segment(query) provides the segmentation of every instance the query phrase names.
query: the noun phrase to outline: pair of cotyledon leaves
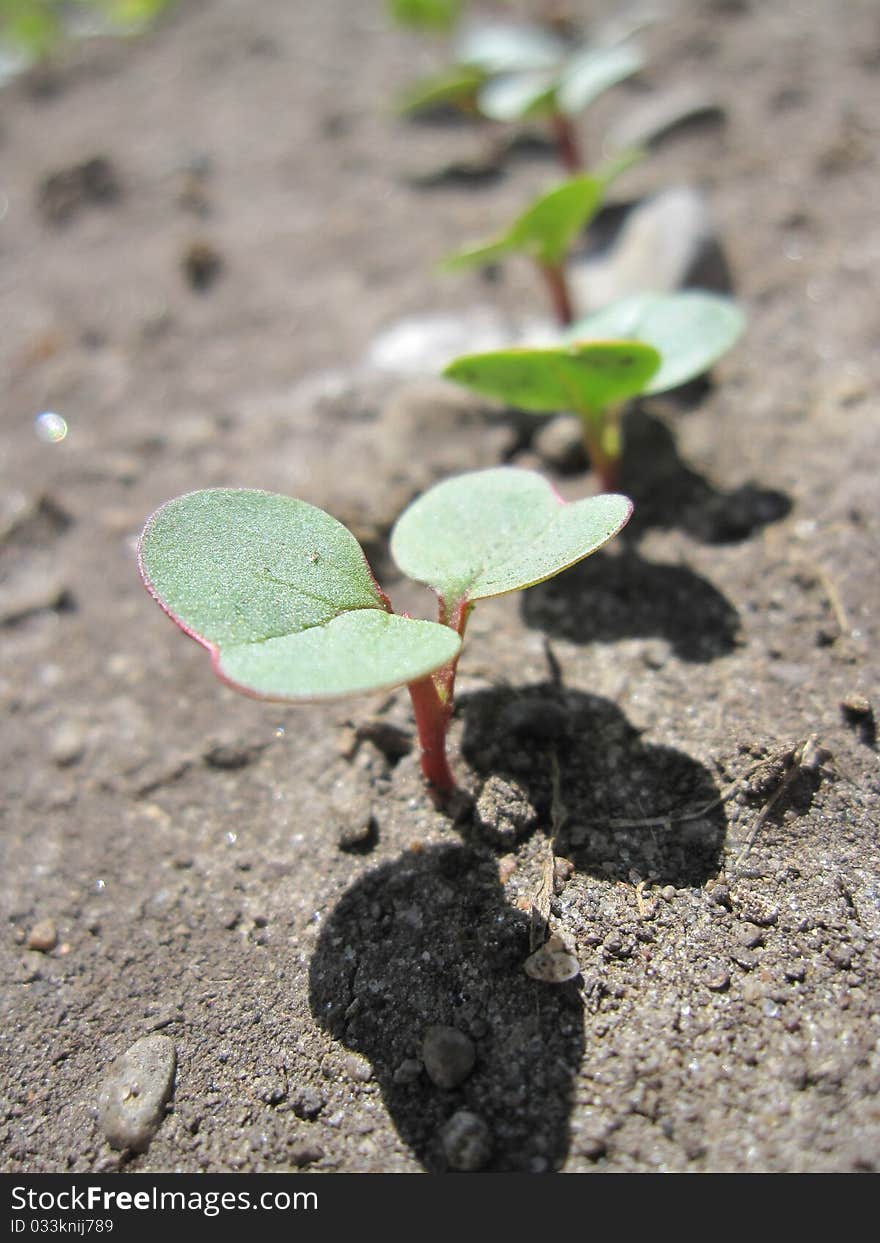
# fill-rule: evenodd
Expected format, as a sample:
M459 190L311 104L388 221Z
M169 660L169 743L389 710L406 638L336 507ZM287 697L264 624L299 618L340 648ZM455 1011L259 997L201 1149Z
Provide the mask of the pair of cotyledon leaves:
M640 394L657 394L678 386L706 371L734 344L744 328L744 315L731 299L705 291L687 290L667 294L649 293L630 296L576 322L564 333L567 344L554 348L514 348L458 358L445 371L446 376L487 395L534 412L573 409L597 413L611 403ZM572 178L538 198L504 233L486 243L457 252L443 263L449 269L487 265L518 251L548 267L562 264L573 243L598 210L611 181L641 156L639 151L622 153L595 174ZM612 366L613 342L632 343L616 347L616 364Z
M708 370L735 342L744 328L744 315L732 300L705 291L687 290L675 293L632 295L574 323L565 333L566 343L556 347L530 348L518 347L459 357L444 370L445 377L520 409L541 413L569 410L598 415L609 407L635 396L656 394L675 388Z
M148 521L139 546L139 566L148 589L179 626L211 651L216 673L242 691L270 699L320 699L385 688L421 679L457 659L461 636L447 625L391 614L355 537L333 517L304 501L258 490L210 489L187 494L162 506ZM449 613L458 605L504 594L544 581L594 552L628 521L632 505L625 496L605 495L564 504L543 477L512 467L464 474L434 486L404 512L393 531L391 549L400 570L435 589Z
M452 67L421 82L409 89L401 104L404 111L414 111L446 102L471 101L484 116L495 121L511 122L558 113L572 117L586 108L603 92L636 72L644 64L640 53L631 43L619 42L604 46L586 43L573 48L541 27L500 23L473 26L458 40Z

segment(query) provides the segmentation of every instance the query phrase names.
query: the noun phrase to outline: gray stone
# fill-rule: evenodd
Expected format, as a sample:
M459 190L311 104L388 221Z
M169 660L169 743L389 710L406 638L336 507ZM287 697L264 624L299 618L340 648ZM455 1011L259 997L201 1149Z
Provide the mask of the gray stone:
M687 185L670 188L644 201L628 215L614 243L607 252L571 265L570 280L574 302L582 312L596 310L629 295L652 292L667 293L679 288L716 238L704 197L696 190Z
M675 131L698 124L720 126L724 124L725 114L722 105L715 99L707 95L703 89L691 83L680 83L664 91L651 93L638 105L629 109L619 122L608 130L605 139L607 149L624 151L658 143Z
M313 1122L320 1114L325 1107L326 1101L322 1093L313 1087L305 1086L299 1090L292 1102L293 1111L299 1119Z
M442 1128L441 1139L443 1150L448 1164L451 1169L463 1172L475 1172L484 1168L491 1156L492 1144L491 1135L488 1127L482 1118L468 1110L460 1110L453 1115Z
M60 724L51 734L49 740L49 753L54 763L60 767L71 766L81 759L86 747L86 736L84 730L75 722L69 721Z
M41 565L32 570L26 569L0 587L0 624L10 626L15 625L39 613L59 612L72 607L72 595L62 580L51 572L47 573Z
M541 344L552 336L553 330L547 323L540 321L512 324L502 312L491 306L482 305L455 312L430 312L406 316L390 325L372 341L367 354L367 366L375 370L419 377L441 371L450 360L460 354L485 351L502 348L531 337L534 344Z
M135 1152L145 1152L165 1115L165 1107L173 1091L176 1066L176 1050L173 1041L167 1036L154 1034L141 1038L111 1064L99 1094L98 1109L99 1125L111 1147L119 1150L128 1149Z
M27 947L31 950L42 952L49 952L55 948L58 942L58 936L56 926L50 918L37 922L31 929L27 938Z
M468 1036L455 1027L436 1025L428 1028L423 1041L422 1057L426 1073L436 1086L446 1090L454 1089L462 1083L472 1072L476 1059L474 1044Z

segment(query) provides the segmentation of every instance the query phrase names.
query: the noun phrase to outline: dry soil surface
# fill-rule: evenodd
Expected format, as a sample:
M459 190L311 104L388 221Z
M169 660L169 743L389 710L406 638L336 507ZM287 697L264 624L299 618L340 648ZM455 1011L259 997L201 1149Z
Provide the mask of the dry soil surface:
M407 125L390 114L392 94L442 55L429 41L383 29L378 1L188 0L147 37L77 45L57 67L0 88L0 370L3 374L0 623L2 627L2 1168L15 1171L422 1171L459 1166L521 1171L861 1171L880 1164L878 768L874 720L878 691L878 171L880 20L874 0L814 0L674 2L642 33L647 69L603 98L581 125L593 150L620 111L685 81L721 106L700 124L677 129L620 186L632 198L686 182L704 191L749 331L705 385L631 410L622 487L637 501L626 539L547 585L479 607L469 629L453 736L454 765L470 798L453 818L435 809L420 783L406 692L325 706L266 705L234 695L145 595L133 553L144 518L166 498L206 485L248 485L297 494L332 511L359 532L396 604L418 610L429 602L396 579L385 547L398 507L436 477L482 464L542 464L531 442L537 428L424 379L372 375L362 365L373 337L407 313L521 307L540 296L528 269L511 262L496 281L438 275L434 262L461 241L487 234L559 173L541 143L520 144L494 178L447 177L426 188L424 171L473 157L484 139L468 125ZM147 1035L177 1070L129 1149L111 1148L106 1110L114 1060ZM523 964L542 933L537 909L578 962L577 977L559 985L531 978ZM557 480L570 497L593 486L584 470ZM48 437L47 410L67 420L65 439Z

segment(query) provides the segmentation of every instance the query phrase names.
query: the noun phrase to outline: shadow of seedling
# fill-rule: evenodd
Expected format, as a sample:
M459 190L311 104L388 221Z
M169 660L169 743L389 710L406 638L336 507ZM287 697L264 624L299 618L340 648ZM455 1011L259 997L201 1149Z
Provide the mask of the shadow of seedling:
M758 530L785 517L791 510L791 500L785 493L748 484L726 493L681 461L672 434L662 421L636 406L625 418L624 451L619 488L635 502L634 515L621 537L631 543L652 527L681 529L702 542L711 544L732 543L745 540Z
M703 578L684 566L658 564L645 560L635 548L625 546L614 552L599 552L561 575L524 593L521 603L522 615L528 626L575 643L613 642L632 637L656 637L668 641L679 658L689 662L705 663L730 652L736 647L739 624L738 613L724 595Z
M471 767L485 777L498 776L510 783L509 811L486 806L483 794L477 799L475 830L493 836L515 836L539 823L555 826L554 851L572 858L577 868L605 879L631 882L633 873L662 886L699 887L718 873L727 822L715 783L707 769L681 751L642 742L640 734L610 700L546 684L513 690L501 688L469 695L461 702L466 716L462 750Z
M529 978L522 968L529 951L529 919L505 901L494 855L487 850L454 845L410 854L366 874L344 895L322 931L310 968L310 1004L317 1021L336 1039L370 1059L388 1111L400 1135L426 1169L435 1173L449 1168L449 1138L443 1129L460 1110L482 1118L491 1136L491 1153L485 1169L531 1172L557 1169L566 1157L572 1084L583 1054L582 1002L576 982L550 987ZM470 1038L477 1052L473 1070L454 1088L437 1087L420 1063L425 1035L433 1025L453 1027Z

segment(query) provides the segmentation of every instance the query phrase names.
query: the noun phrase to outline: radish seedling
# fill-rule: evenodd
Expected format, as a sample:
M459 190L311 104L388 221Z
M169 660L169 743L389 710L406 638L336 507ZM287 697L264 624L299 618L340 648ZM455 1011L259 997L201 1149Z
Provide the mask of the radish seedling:
M353 535L333 517L304 501L258 490L212 489L194 492L164 504L147 522L138 550L139 570L150 593L180 627L210 651L215 672L236 690L267 700L321 700L407 684L412 699L425 778L441 794L456 786L446 757L446 735L452 711L455 673L468 616L476 601L513 592L548 579L594 552L624 526L633 508L628 498L608 494L565 505L541 475L509 467L463 474L432 487L403 513L392 532L391 552L400 570L434 590L438 598L438 622L395 614Z
M588 455L605 489L615 488L621 452L621 404L629 398L666 391L700 375L733 345L745 325L743 314L730 299L700 291L685 291L667 295L635 295L577 322L567 334L567 344L548 348L512 348L456 358L443 372L446 377L487 396L500 399L517 408L544 414L572 410L581 418Z
M400 101L401 112L417 112L446 103L497 122L514 123L536 118L548 121L564 167L573 174L584 167L573 119L607 89L635 73L643 65L641 55L631 44L620 42L604 46L585 43L572 47L570 43L538 25L491 23L470 28L459 38L450 67L413 84Z
M584 43L573 48L539 27L512 27L501 25L478 28L463 40L458 53L458 62L481 68L489 77L476 96L478 109L487 118L501 122L518 122L533 118L547 119L555 138L563 165L573 174L585 166L572 120L605 91L638 71L644 61L632 44L624 43L601 46Z
M444 260L442 266L451 271L489 265L511 254L521 253L535 263L548 289L556 318L563 327L571 324L575 316L565 271L565 262L573 243L599 210L611 181L640 158L641 152L631 151L622 155L592 176L585 175L572 178L540 196L519 216L505 232L486 242L459 251Z

